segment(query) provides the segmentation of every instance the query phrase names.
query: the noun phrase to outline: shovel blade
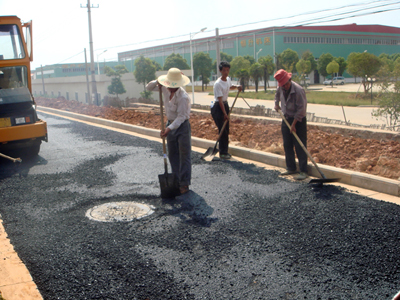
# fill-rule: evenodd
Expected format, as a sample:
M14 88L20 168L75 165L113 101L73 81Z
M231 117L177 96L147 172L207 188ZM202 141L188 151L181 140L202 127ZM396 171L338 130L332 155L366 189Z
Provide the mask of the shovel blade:
M201 156L201 160L202 159L206 161L212 161L215 156L219 151L217 148L213 147L209 147L205 153Z
M179 196L180 194L179 186L178 181L175 175L176 174L171 174L166 173L158 175L159 179L160 186L161 192L161 198L166 199L174 198L175 196Z

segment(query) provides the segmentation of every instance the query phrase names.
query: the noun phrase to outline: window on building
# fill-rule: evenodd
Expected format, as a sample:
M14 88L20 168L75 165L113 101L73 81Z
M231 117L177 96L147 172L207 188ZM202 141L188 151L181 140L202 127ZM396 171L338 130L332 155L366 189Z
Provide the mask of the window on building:
M196 48L197 51L195 52L200 52L209 50L207 48L207 44L205 43L198 45Z
M223 48L226 49L234 48L234 42L232 41L223 41Z

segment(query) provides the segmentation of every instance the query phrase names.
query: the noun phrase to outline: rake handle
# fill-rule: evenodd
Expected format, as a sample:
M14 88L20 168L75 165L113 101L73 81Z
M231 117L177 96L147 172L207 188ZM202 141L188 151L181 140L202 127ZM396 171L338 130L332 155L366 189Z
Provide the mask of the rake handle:
M320 169L313 158L300 139L296 133L297 132L292 132L292 133L300 145L312 162L324 180L326 177ZM280 109L277 110L288 127L290 130L291 128L289 122L288 122Z

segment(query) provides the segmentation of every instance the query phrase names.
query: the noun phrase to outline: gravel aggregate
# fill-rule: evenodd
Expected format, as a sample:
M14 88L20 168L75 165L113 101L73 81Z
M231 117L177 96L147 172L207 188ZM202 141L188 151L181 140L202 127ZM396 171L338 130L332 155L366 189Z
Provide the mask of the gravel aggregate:
M175 199L161 199L157 174L163 174L162 148L160 143L43 114L42 118L48 122L49 143L43 143L39 158L24 157L21 167L0 159L0 213L7 233L18 254L28 268L44 299L233 299L391 299L400 288L400 207L394 204L376 200L350 193L343 188L326 185L322 188L315 188L279 177L277 172L234 161L203 162L198 153L192 153L193 169L191 192ZM132 201L154 206L156 211L147 217L129 222L97 222L84 217L87 211L97 205L122 201Z

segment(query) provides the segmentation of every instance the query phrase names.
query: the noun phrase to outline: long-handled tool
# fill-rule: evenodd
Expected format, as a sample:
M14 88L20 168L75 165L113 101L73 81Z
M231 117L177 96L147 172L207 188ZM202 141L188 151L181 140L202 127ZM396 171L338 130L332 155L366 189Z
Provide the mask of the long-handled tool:
M160 184L161 192L161 197L165 199L172 198L176 196L180 195L179 184L177 178L175 174L168 174L168 168L167 153L166 148L165 137L162 138L163 144L163 150L164 166L165 170L164 174L158 175ZM161 87L159 87L160 110L161 120L161 129L163 132L165 128L164 121L163 109L162 92Z
M292 135L293 134L300 145L312 162L320 174L322 178L323 179L313 179L308 182L311 184L321 184L331 182L336 182L340 181L340 178L326 178L326 177L320 169L311 155L302 142L298 136L295 132L292 132ZM278 112L289 128L290 130L291 126L286 119L283 114L281 110L278 110Z
M201 156L201 159L208 161L212 161L215 156L219 151L219 149L217 149L218 144L221 137L224 132L224 131L229 119L229 117L234 107L236 101L239 95L240 91L238 91L231 108L228 114L228 118L224 123L214 147L209 147L205 153Z
M23 161L19 158L13 158L9 156L5 155L1 153L0 152L0 157L2 157L10 160L14 162L15 163L17 162L20 163Z

